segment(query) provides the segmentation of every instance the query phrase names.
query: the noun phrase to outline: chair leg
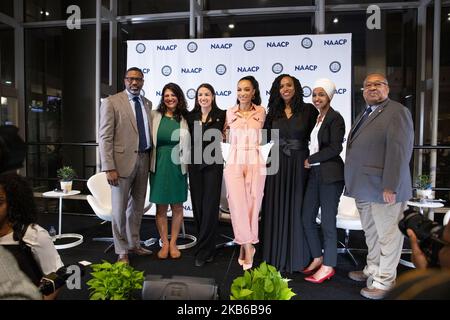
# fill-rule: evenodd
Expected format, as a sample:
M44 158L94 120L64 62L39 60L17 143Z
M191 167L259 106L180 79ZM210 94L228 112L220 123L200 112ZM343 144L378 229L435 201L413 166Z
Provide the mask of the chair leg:
M114 241L112 237L97 237L92 239L93 241L110 242L111 242L108 246L104 251L104 253L107 253L114 245Z
M346 229L345 232L344 243L343 243L340 241L338 241L339 243L343 248L338 248L337 251L339 253L347 253L353 261L356 267L357 266L359 265L353 254L352 255L351 250L353 249L349 248L349 242L350 230Z
M234 242L234 238L231 237L223 234L221 234L221 237L230 240L216 245L216 249L224 248L228 247L237 246L238 244Z
M104 253L106 253L114 247L114 243L111 243L104 251Z

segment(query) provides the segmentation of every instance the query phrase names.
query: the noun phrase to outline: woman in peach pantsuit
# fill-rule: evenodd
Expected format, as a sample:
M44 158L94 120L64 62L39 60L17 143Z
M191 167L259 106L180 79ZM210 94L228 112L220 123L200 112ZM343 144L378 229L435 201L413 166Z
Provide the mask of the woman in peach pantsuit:
M260 105L261 101L258 81L252 76L247 76L239 80L237 88L237 105L227 110L226 118L231 147L224 171L224 176L234 236L234 241L241 246L238 262L246 270L252 267L255 250L254 244L259 243L258 232L258 220L263 194L266 170L265 163L260 154L261 130L265 120L265 109Z

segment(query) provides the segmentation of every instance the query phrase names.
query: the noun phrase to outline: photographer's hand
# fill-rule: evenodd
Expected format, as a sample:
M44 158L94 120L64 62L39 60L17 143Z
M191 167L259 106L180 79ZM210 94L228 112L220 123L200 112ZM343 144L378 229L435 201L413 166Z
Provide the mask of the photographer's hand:
M428 261L426 256L422 250L420 249L419 244L417 238L415 234L412 229L407 229L407 233L409 237L412 251L412 261L416 268L419 269L426 269L428 265Z

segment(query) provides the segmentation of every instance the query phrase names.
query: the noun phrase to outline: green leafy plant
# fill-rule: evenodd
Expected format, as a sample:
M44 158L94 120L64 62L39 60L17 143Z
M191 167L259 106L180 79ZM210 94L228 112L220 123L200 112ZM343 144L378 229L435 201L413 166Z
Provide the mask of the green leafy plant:
M432 189L431 179L429 175L418 175L415 181L415 186L417 189L421 189L425 190L428 189Z
M236 278L231 285L231 291L230 300L289 300L296 295L288 286L289 279L282 278L281 274L274 266L266 264L266 262L262 262L259 267L252 269L250 271L245 271L244 275Z
M71 181L76 177L76 173L74 169L72 167L68 166L63 166L63 167L58 169L57 172L57 177L62 181Z
M113 264L106 261L100 264L94 264L91 266L93 270L91 274L93 278L88 281L89 290L91 290L90 297L91 300L130 300L132 297L133 290L142 289L144 280L144 271L136 271L134 268L127 264L122 262L117 262Z

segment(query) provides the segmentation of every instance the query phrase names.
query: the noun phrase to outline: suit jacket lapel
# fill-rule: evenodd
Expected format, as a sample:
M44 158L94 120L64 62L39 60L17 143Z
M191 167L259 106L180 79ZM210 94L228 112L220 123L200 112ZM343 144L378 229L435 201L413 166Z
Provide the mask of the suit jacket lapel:
M356 134L351 136L351 141L352 141L363 131L365 127L373 121L374 121L375 118L379 116L384 109L388 102L389 102L389 98L379 105L377 109L371 113L369 117L361 126L356 133ZM358 118L358 121L362 117L363 113L362 112ZM351 133L353 130L354 126L352 126ZM358 123L356 120L355 122L355 126L357 122Z
M334 116L334 110L330 105L330 107L326 114L324 119L318 132L318 140L319 146L321 145L322 141L323 130L325 129L332 120Z
M137 134L138 132L136 118L131 108L126 89L123 92L122 96L121 94L121 104L124 108L125 113L127 114L131 122L132 126L136 132Z
M156 110L153 114L152 125L152 135L153 147L156 147L157 145L157 133L162 117L161 113L157 111Z

